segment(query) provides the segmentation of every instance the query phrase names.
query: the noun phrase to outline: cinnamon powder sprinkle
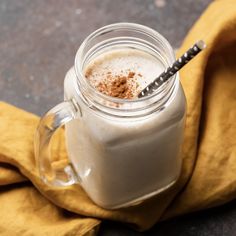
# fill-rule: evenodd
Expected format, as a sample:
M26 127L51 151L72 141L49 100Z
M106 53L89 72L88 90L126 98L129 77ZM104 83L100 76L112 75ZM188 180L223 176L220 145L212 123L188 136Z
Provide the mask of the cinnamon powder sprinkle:
M86 71L85 76L87 79L92 75L92 69L90 68Z
M129 72L128 77L129 78L133 78L135 74L135 72Z
M109 96L125 99L130 99L135 98L133 97L137 95L137 90L138 84L134 77L135 76L135 72L129 72L128 75L114 75L113 76L111 72L109 72L105 75L103 80L99 82L97 86L95 86L98 91Z

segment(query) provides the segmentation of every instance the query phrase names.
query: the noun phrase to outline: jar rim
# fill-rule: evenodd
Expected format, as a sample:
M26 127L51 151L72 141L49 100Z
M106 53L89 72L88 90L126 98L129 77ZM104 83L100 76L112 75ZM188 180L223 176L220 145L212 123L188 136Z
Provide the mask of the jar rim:
M102 93L97 90L88 82L83 73L82 68L81 58L83 57L83 53L85 48L88 43L96 37L103 34L108 33L111 31L120 30L135 30L135 31L147 34L152 37L152 38L157 39L163 43L168 52L168 57L170 57L171 62L175 62L175 55L173 50L170 44L166 38L165 38L159 33L153 29L149 27L140 24L124 22L120 22L122 23L116 23L107 25L100 28L95 31L88 36L83 42L76 53L74 65L75 71L77 78L77 82L80 77L85 85L86 84L87 88L100 98L111 102L123 104L126 103L132 103L130 104L140 103L144 101L148 100L154 97L159 93L155 91L155 92L149 95L142 98L136 99L125 99L114 97L109 96ZM173 85L176 78L176 74L172 76L171 80L173 80Z

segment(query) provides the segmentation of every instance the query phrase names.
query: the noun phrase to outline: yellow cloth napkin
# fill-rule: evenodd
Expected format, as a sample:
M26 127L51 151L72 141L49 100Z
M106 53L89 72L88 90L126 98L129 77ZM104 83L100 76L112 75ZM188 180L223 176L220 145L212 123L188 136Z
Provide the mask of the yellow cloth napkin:
M112 211L105 210L93 204L79 185L67 187L61 189L49 188L40 181L35 164L33 146L34 134L39 118L34 115L2 102L0 104L0 215L0 235L10 236L15 235L92 235L96 234L101 219L110 219L125 222L140 230L147 230L159 220L163 220L174 216L223 204L236 197L236 62L235 58L236 52L236 7L235 0L219 0L212 3L194 26L185 40L179 52L179 56L198 39L204 39L209 47L181 71L181 80L186 94L188 106L184 143L182 150L183 166L180 179L173 188L139 206ZM61 131L55 139L52 148L54 162L67 158L64 143L63 131Z

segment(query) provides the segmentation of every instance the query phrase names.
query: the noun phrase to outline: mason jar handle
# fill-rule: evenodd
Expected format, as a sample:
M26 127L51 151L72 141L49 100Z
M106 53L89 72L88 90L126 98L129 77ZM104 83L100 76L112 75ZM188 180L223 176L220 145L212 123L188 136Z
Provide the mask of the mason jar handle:
M68 101L65 101L57 105L50 110L41 118L36 132L35 139L35 155L40 177L47 185L56 186L66 186L71 185L75 183L79 180L77 175L72 165L67 163L66 164L62 162L60 166L53 166L51 162L50 142L54 134L58 128L62 126L81 115L80 109L76 103L72 100Z

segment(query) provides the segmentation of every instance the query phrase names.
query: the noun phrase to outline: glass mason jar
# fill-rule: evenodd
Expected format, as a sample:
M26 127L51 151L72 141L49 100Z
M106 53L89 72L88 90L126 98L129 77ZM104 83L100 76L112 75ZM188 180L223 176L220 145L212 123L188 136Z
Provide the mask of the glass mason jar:
M130 100L111 97L103 94L90 85L84 74L84 69L88 63L99 55L112 49L137 49L149 54L158 59L167 69L175 60L174 52L167 40L157 32L147 27L131 23L117 23L100 28L87 37L80 47L76 55L74 67L69 70L66 76L64 86L64 101L53 108L42 117L36 133L35 152L41 179L47 184L59 187L79 183L94 202L104 208L112 209L129 206L140 202L165 190L175 183L180 173L181 167L181 160L179 153L184 129L186 105L184 93L177 74L167 81L151 95L143 98ZM69 164L55 169L51 164L49 146L51 138L56 130L64 124Z

